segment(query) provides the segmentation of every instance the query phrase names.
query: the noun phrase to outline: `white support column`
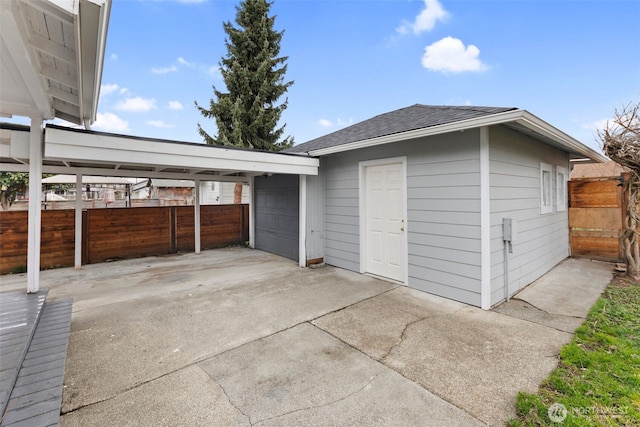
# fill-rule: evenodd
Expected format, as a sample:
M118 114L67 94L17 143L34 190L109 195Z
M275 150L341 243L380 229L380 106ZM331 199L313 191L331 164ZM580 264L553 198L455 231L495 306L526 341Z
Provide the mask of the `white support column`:
M74 263L75 269L81 269L82 263L82 205L83 207L82 198L83 190L82 179L83 177L81 173L76 173L76 192L75 215L75 261Z
M252 175L249 179L249 248L255 248L255 228L254 207L255 203L254 202L254 178Z
M200 219L200 180L195 180L194 182L195 186L194 191L194 214L195 248L195 253L200 255L201 249L201 230L200 228L201 224Z
M480 128L480 204L481 258L481 308L488 311L491 307L491 222L490 199L490 170L489 165L490 161L489 154L489 128L485 126Z
M306 175L300 175L299 178L299 267L306 267L306 221L307 217L306 213L307 203L307 186Z
M40 268L41 226L41 204L42 164L43 122L41 118L32 117L30 129L29 156L29 198L28 229L27 270L27 293L35 293L39 291Z

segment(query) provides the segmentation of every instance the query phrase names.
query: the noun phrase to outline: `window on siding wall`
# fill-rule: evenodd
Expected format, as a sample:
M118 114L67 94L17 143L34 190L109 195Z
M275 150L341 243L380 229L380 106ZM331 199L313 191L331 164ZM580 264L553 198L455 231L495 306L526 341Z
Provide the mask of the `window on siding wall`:
M557 211L565 211L567 208L567 177L566 168L560 166L556 166L556 199Z
M551 213L553 210L553 203L552 180L552 168L550 164L540 163L541 193L541 214Z

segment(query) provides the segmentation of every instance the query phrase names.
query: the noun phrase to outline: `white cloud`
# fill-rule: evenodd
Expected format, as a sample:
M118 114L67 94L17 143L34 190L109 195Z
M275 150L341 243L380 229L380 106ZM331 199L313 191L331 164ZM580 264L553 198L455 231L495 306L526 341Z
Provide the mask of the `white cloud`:
M168 104L168 108L172 110L181 110L184 108L182 104L178 101L169 101Z
M413 22L404 21L396 30L399 34L405 35L412 31L416 35L423 32L432 30L438 21L444 21L448 18L449 14L442 6L438 0L424 0L425 8L418 14Z
M113 52L110 56L110 60L115 61L117 61L118 57L118 55L114 53Z
M422 65L426 68L432 71L438 71L446 73L450 72L455 73L469 71L485 71L488 67L479 60L480 50L474 45L470 45L465 47L462 41L456 38L450 37L446 37L426 47L422 60Z
M222 78L222 74L219 66L217 65L213 65L208 68L208 74L209 74L215 78L217 79L221 79Z
M177 67L174 65L172 65L168 67L154 68L151 69L151 72L155 74L166 74L171 72L175 72L177 71Z
M129 94L130 92L128 88L124 88L124 87L119 90L119 92L120 94L125 95Z
M92 128L108 131L126 132L130 131L129 127L128 122L124 120L115 114L109 112L105 113L101 113L97 112L97 120L93 123Z
M156 100L152 98L153 99L145 99L141 97L134 97L132 98L128 98L123 101L119 102L116 107L119 110L131 112L145 112L150 110L156 108Z
M194 65L193 63L189 62L182 57L179 57L177 60L179 64L189 67L193 67Z
M340 118L336 119L335 123L327 119L322 118L318 120L318 124L321 126L326 128L335 126L340 127L348 126L349 125L353 124L353 119L351 118L347 120L344 120Z
M102 84L100 90L100 94L103 95L107 95L116 91L120 88L117 84Z
M175 126L171 124L168 124L160 120L149 120L145 122L147 123L146 124L156 127L161 128L172 128Z

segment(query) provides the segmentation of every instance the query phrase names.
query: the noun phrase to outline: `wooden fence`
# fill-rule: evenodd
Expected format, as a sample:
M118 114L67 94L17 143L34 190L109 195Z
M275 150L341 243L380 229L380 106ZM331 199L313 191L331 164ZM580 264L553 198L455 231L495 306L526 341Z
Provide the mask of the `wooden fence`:
M620 245L620 238L623 227L626 208L625 204L626 198L619 177L609 178L586 178L569 181L569 218L571 253L572 257L582 257L606 261L617 262L623 260Z
M173 206L167 207L100 209L83 210L82 248L82 264L88 264L114 259L121 259L193 251L195 247L194 206ZM243 243L248 240L248 205L201 205L201 249L209 249ZM66 266L73 266L75 257L75 210L43 210L42 214L41 269ZM0 274L24 270L27 262L28 211L1 211L0 216Z

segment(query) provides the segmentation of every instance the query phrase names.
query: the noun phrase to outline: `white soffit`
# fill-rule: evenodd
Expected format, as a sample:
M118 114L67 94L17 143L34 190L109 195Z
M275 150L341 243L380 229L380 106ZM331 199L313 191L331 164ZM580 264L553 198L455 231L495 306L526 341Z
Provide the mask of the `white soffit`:
M90 124L95 120L103 62L111 0L0 0L0 51L2 59L0 63L0 115L10 117L14 115L47 119L59 118L78 124Z
M312 157L211 146L202 144L178 142L68 129L59 127L46 126L44 161L60 161L72 167L113 169L117 175L129 170L144 176L146 170L159 172L166 171L176 174L195 175L200 174L208 176L217 175L223 176L234 174L242 175L283 174L318 175L319 160Z
M597 162L604 162L608 160L606 157L545 122L527 111L518 109L472 119L464 120L451 123L368 139L321 149L309 151L310 156L320 156L401 141L482 127L496 125L515 125L515 129L527 128L533 134L571 153L586 157Z

